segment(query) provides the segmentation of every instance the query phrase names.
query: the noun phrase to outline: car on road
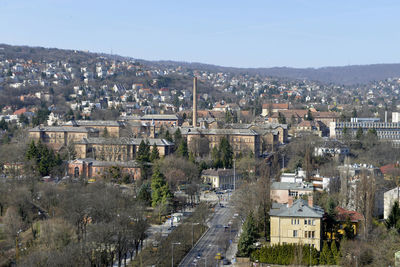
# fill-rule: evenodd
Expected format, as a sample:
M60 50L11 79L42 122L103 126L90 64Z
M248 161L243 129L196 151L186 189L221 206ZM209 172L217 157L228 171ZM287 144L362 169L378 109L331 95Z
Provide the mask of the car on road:
M199 252L196 257L196 259L200 259L202 255L200 252Z
M229 265L230 263L230 261L226 259L223 259L222 262L223 265Z

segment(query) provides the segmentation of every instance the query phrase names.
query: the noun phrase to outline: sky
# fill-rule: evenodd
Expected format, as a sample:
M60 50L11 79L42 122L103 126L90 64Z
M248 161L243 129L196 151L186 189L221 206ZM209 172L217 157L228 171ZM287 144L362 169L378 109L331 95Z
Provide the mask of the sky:
M355 65L382 63L400 63L399 45L400 41L400 1L374 0L336 0L332 1L324 0L203 0L199 1L185 0L148 0L144 1L128 0L98 1L86 0L0 0L0 43L84 50L109 53L149 60L170 60L205 63L233 67L313 67Z

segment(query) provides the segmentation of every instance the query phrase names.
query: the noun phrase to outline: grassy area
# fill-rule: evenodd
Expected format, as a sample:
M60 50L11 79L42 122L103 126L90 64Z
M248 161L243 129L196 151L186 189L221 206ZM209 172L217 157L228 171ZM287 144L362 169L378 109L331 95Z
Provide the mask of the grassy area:
M176 267L183 258L192 247L192 223L200 223L197 225L193 225L193 238L195 243L208 228L205 224L207 218L211 211L210 207L206 204L202 202L196 209L190 217L186 218L184 222L177 227L174 231L165 238L160 240L158 247L153 247L152 244L140 252L133 262L131 266L149 266L153 265L160 266L171 266L172 252L172 243L182 243L179 245L174 245L174 263Z

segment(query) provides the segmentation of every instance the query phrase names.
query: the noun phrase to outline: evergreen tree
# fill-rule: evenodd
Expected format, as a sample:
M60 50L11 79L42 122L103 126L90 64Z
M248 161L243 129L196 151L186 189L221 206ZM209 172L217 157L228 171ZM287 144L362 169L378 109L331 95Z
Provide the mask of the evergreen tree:
M248 257L253 249L252 244L256 241L257 237L257 232L256 225L252 212L249 212L251 213L247 216L246 220L243 225L243 231L239 239L238 246L238 256L243 257Z
M216 146L214 146L211 152L211 157L213 161L214 168L218 168L222 166L220 156L220 152Z
M307 119L308 121L312 121L314 119L312 113L310 109L308 109L307 114Z
M385 224L388 229L391 229L396 228L400 233L400 210L399 203L396 201L395 201L391 209L391 211L388 217L385 222Z
M34 141L33 139L29 145L28 150L26 152L26 156L27 160L36 159L37 155L38 155L38 151Z
M152 148L150 156L150 160L151 162L155 162L156 160L160 159L160 157L158 149L156 143L154 143Z
M278 112L278 122L281 124L286 124L286 117L280 112Z
M175 144L179 144L180 143L182 139L182 135L180 130L179 128L175 131L174 136L174 140Z
M333 260L333 256L331 250L329 248L327 241L324 241L323 246L323 248L321 252L320 257L319 263L322 265L330 265Z
M182 139L180 143L176 152L178 156L182 157L187 159L189 156L188 148L187 143L186 141Z
M143 140L142 140L139 146L137 157L137 160L143 163L144 162L149 162L150 158L150 154L148 142L146 142Z
M0 122L0 129L5 130L9 129L8 128L8 124L5 120L4 117L3 117Z
M154 171L151 179L152 199L152 207L156 207L160 204L168 204L173 196L169 189L168 184L167 184L164 176L160 171L158 167L156 167Z
M331 240L333 236L334 231L335 233L336 219L336 211L335 209L336 205L333 199L334 198L329 198L327 205L327 208L326 219L324 222L325 233L327 236L328 232L330 235Z
M340 253L337 248L336 243L336 242L334 239L331 243L331 250L333 257L334 261L333 261L332 265L336 265L339 264L340 257Z
M142 201L147 206L149 206L151 203L152 199L151 192L151 188L150 183L146 182L142 184L140 188L137 196L138 200Z
M226 168L230 168L232 167L233 157L233 153L232 148L229 143L228 139L225 137L223 137L220 142L219 149L220 159L223 167Z
M168 128L165 132L164 140L165 139L168 141L172 142L173 140L172 141L172 136L170 134Z
M360 127L359 127L356 133L356 138L357 140L361 140L363 136L363 129Z

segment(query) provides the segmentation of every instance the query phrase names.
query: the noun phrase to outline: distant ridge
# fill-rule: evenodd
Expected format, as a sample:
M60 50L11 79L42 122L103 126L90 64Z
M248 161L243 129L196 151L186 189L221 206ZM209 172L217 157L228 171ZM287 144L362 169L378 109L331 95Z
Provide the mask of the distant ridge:
M227 67L201 63L191 62L167 61L151 61L140 59L134 59L136 60L145 64L157 66L183 66L190 69L204 70L226 72L237 73L246 73L252 75L256 75L295 79L316 81L324 83L332 83L342 85L348 85L365 84L374 81L400 77L400 64L382 64L360 65L339 66L335 67L309 68L276 67L268 68L243 68ZM90 53L82 51L52 48L21 46L15 46L4 44L0 44L0 57L2 53L6 57L15 57L38 60L59 60L67 58L69 55L74 54L74 57L78 57L83 61L92 57L103 56L121 60L134 58L115 55L111 55L103 53Z
M283 67L261 68L243 68L225 67L214 65L199 63L178 62L172 61L149 61L141 60L150 64L175 66L180 65L190 68L202 70L206 70L223 71L235 73L246 73L256 75L269 76L304 80L318 81L324 83L331 83L343 85L348 85L365 84L373 81L377 81L392 78L400 78L400 64L384 64L356 65L314 68L299 68Z

